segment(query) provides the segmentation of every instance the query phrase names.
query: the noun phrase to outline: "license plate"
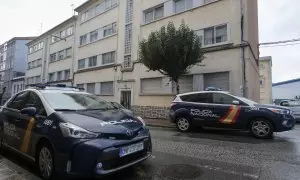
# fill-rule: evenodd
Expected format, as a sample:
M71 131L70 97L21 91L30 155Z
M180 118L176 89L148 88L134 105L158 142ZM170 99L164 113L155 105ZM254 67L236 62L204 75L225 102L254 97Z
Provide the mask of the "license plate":
M136 152L140 151L144 149L144 144L142 143L138 143L136 144L135 144L128 146L120 148L120 152L119 153L120 157L122 157Z

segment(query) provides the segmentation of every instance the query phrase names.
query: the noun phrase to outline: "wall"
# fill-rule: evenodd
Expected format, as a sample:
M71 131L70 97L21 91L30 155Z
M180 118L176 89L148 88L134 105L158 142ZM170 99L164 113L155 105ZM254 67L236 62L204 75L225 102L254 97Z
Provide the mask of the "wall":
M295 97L300 95L299 88L300 90L300 81L295 82L291 83L275 86L272 87L273 96L273 100L278 99L294 99Z
M260 86L260 103L265 104L272 104L272 69L271 56L269 60L260 60L260 76L262 83Z

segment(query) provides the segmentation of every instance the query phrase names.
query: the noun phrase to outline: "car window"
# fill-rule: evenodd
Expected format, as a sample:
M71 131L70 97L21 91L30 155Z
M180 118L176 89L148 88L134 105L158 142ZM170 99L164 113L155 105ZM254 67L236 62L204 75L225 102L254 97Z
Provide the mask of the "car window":
M212 93L196 93L198 94L193 94L181 96L182 101L190 102L203 103L212 103Z
M231 96L221 93L213 93L213 103L218 104L232 104L232 102L236 100L236 99Z
M41 100L38 95L34 92L30 92L30 97L25 106L28 107L35 107L37 111L37 114L42 116L46 116L46 112L43 104Z
M25 106L25 105L29 98L29 92L27 91L23 92L22 92L16 95L14 99L12 101L8 102L7 107L13 109L20 110L26 107Z

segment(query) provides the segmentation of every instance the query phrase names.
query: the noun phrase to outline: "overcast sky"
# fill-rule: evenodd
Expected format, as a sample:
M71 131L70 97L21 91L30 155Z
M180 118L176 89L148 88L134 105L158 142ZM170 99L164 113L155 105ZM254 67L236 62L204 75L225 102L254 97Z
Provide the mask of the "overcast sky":
M0 0L0 18L2 16L0 30L0 44L15 36L36 36L50 29L68 18L72 15L72 3L76 7L86 1L84 0ZM300 0L259 0L259 20L260 42L276 41L296 38L300 38ZM277 82L296 78L300 78L300 44L290 46L266 47L260 49L260 56L273 56L273 82Z

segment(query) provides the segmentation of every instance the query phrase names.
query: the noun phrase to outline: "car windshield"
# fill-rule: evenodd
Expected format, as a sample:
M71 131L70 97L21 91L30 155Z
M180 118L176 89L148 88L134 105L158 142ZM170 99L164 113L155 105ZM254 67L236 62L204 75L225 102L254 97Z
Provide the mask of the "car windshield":
M99 109L100 110L115 109L115 107L110 103L104 100L103 100L95 95L84 93L62 92L64 93L58 92L44 92L42 93L46 100L52 108L58 111L61 110L66 110L64 111L71 110L69 111L76 110L95 110Z
M246 98L242 97L240 97L236 96L237 98L249 105L252 106L256 104L259 104L255 102Z

